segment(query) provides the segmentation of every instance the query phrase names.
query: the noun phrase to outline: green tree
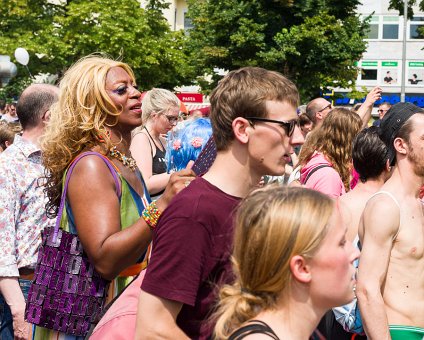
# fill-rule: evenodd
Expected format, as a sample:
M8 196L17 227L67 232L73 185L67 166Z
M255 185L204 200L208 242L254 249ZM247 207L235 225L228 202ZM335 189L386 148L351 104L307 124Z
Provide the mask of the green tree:
M360 1L350 0L275 0L271 1L263 0L242 1L234 0L223 0L218 2L205 0L188 0L190 14L194 27L190 32L189 48L193 53L192 58L198 70L198 74L213 74L212 88L220 77L213 70L217 68L230 70L249 65L260 66L279 71L291 78L299 87L303 101L319 95L320 89L332 86L353 86L358 71L354 65L361 57L366 48L365 38L368 24L361 21L355 11Z
M419 10L424 11L424 0L419 1L415 0L409 0L407 1L408 7L408 18L412 18L414 14L414 12L412 6L416 6L418 2ZM399 11L399 15L403 15L404 11L404 7L405 1L403 0L390 0L389 7L389 9L394 9Z
M133 68L139 84L144 89L159 86L169 88L188 83L193 76L193 70L182 48L187 37L181 32L172 32L161 11L167 6L165 1L151 0L144 10L137 0L69 0L54 4L46 0L2 0L0 16L0 54L12 54L16 47L25 47L30 53L29 68L33 74L42 73L51 73L60 75L74 62L84 56L94 53L103 53L114 58L121 58ZM16 81L28 74L22 67L18 67L19 71Z

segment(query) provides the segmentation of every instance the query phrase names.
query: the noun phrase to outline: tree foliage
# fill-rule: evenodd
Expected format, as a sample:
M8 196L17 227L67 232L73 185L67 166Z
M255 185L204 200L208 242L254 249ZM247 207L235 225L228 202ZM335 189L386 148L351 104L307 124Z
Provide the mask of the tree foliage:
M30 52L29 68L32 74L45 73L62 74L72 64L83 56L99 52L116 59L120 58L134 69L139 85L146 89L155 86L170 88L190 82L193 70L189 65L189 61L182 48L187 37L181 32L172 32L161 10L167 6L164 1L151 0L144 10L137 0L69 0L56 3L46 0L2 0L0 15L0 54L12 55L16 47L24 47ZM19 72L15 82L27 75L26 70L18 65Z
M230 70L249 65L260 66L279 71L291 78L298 86L304 100L317 96L322 88L333 86L352 86L357 74L355 61L359 60L366 48L365 37L368 24L361 21L355 11L360 1L352 0L253 0L249 1L227 0L217 1L201 0L189 0L189 14L195 27L190 31L189 45L199 74L213 74L213 87L220 76L213 72L215 68Z
M407 15L409 19L413 17L414 13L413 8L413 6L418 5L420 10L424 12L424 0L419 1L415 0L408 0L407 3L408 4ZM390 0L389 7L389 9L393 9L398 10L400 15L403 15L404 11L404 7L405 1L403 0Z

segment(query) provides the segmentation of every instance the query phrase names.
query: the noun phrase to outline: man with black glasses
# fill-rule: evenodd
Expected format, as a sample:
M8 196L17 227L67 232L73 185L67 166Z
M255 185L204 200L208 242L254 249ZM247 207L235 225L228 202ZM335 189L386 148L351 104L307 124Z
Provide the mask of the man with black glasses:
M293 151L293 146L303 143L303 137L297 123L298 91L293 83L280 74L260 68L247 67L231 72L221 80L211 95L211 110L210 115L217 152L216 158L210 169L202 176L191 182L189 186L178 194L161 216L153 233L153 250L151 260L142 284L137 318L136 339L210 339L214 324L208 321L217 297L217 288L222 284L231 282L233 277L230 258L233 234L233 213L240 200L256 187L263 175L282 175Z

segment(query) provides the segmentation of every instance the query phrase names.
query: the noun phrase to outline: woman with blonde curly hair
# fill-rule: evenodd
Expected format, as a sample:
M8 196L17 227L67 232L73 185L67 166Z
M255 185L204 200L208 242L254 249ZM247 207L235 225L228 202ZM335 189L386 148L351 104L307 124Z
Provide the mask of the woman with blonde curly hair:
M235 275L235 284L222 287L220 294L220 300L216 314L215 338L236 340L260 333L271 339L308 339L327 310L334 306L348 302L353 298L355 281L353 262L360 254L346 239L346 229L341 220L341 216L335 202L327 196L316 191L298 187L277 187L269 186L255 191L242 202L236 215L233 257L233 267Z
M78 235L86 254L100 276L107 280L113 280L114 288L110 298L124 288L130 279L142 269L142 264L138 264L150 243L153 229L161 211L165 209L175 193L184 188L186 183L194 178L191 171L185 170L175 174L161 199L149 204L150 198L136 164L129 151L132 130L141 124L141 94L138 90L133 72L126 63L97 56L89 56L80 60L67 71L60 83L59 102L51 108L51 118L42 140L43 163L47 171L47 180L46 189L49 199L47 206L48 212L53 216L57 215L63 187L63 180L71 164L75 166L69 180L64 212L61 225L65 230ZM57 332L36 326L35 339L47 339L53 336L57 337ZM67 334L66 339L74 338Z
M344 108L334 108L327 116L324 120L322 126L317 130L312 132L302 149L299 156L299 163L301 167L301 171L300 182L308 188L320 191L332 197L336 198L350 190L350 186L351 174L353 169L352 160L352 150L353 140L360 131L362 127L362 122L360 117L356 113Z

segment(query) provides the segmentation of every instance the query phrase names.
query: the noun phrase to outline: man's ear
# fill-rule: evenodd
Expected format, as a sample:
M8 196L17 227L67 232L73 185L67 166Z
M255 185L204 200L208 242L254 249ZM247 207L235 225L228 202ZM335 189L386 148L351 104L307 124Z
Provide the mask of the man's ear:
M321 113L322 112L316 112L315 116L315 120L318 121L323 119L323 117Z
M233 120L232 125L233 132L235 136L235 137L240 143L245 144L248 142L249 138L250 131L252 127L249 122L249 121L244 118L240 117L238 117Z
M409 149L408 145L405 140L399 137L397 137L396 139L395 137L393 144L394 142L394 147L396 151L403 155L406 155Z
M298 281L302 283L309 283L311 280L312 276L310 268L310 265L306 263L306 261L303 256L298 255L294 255L290 260L290 269L294 278Z
M50 118L51 114L50 110L47 110L42 116L42 118L41 116L43 122L48 122Z

